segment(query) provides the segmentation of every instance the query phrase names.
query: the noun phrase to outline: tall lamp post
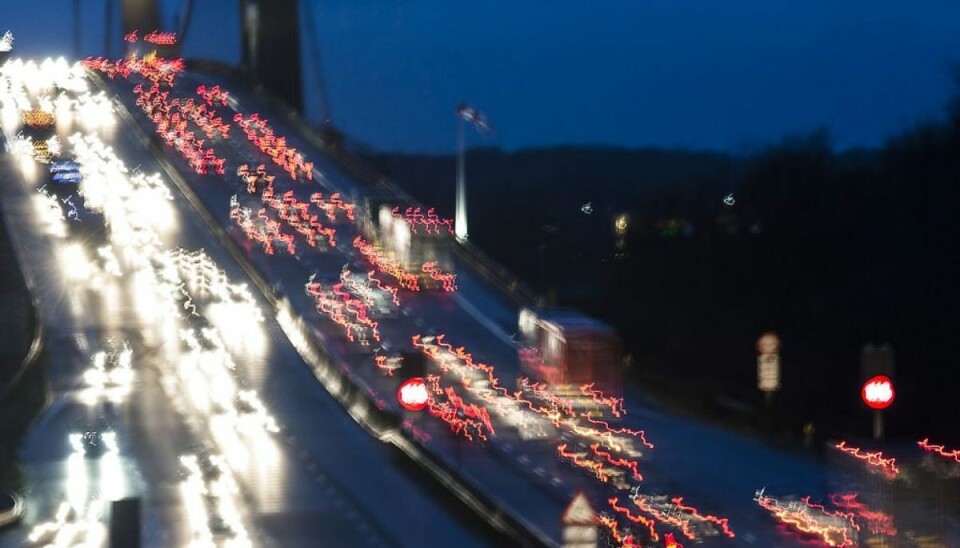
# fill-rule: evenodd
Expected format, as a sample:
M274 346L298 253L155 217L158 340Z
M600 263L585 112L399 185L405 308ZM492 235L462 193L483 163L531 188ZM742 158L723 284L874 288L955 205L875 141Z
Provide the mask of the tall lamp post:
M458 142L456 204L454 228L456 237L460 240L466 240L468 236L466 190L465 167L465 122L470 122L475 129L482 133L487 133L492 129L485 115L473 107L464 104L457 108L458 130L457 129Z

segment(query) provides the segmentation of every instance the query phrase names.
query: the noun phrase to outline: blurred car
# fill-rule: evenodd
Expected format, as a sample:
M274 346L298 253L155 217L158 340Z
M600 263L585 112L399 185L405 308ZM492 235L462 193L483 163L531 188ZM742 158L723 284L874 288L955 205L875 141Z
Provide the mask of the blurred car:
M74 160L57 160L52 162L48 165L49 181L55 185L71 189L72 193L76 191L76 187L82 180L82 175L80 171L80 165Z
M221 515L215 513L210 516L208 523L208 528L214 537L220 539L230 539L238 537L237 533Z
M34 159L40 163L45 164L50 162L55 154L51 148L49 142L44 140L32 141Z
M203 448L198 452L197 459L197 465L205 482L210 482L218 480L223 474L223 466L222 457L211 454Z
M246 187L249 193L261 192L265 188L272 186L276 176L267 175L265 165L261 164L255 168L251 168L248 164L243 164L237 168L237 176Z
M85 199L80 192L77 184L55 183L51 180L41 186L41 190L47 191L58 200L66 225L69 238L80 243L87 244L93 250L107 245L109 241L106 223L102 214L86 207Z
M21 116L23 124L22 127L22 134L36 142L41 142L54 137L56 133L53 114L37 108L33 109L24 111Z
M132 367L132 351L128 344L123 342L118 350L109 352L105 351L98 352L92 356L92 365L84 374L84 379L88 385L101 388L126 387L131 383L133 374Z
M373 299L370 308L376 318L387 319L398 318L400 315L400 307L395 304L394 303L389 295L382 292L378 292Z
M244 390L237 393L234 404L234 409L241 424L255 425L267 432L276 433L279 429L274 418L267 413L266 409L254 390Z
M349 294L363 302L372 316L378 319L395 318L400 315L400 308L393 300L393 294L371 282L370 278L366 275L350 270L349 266L345 266L342 270L339 280L344 283L343 287Z
M102 456L107 453L117 453L118 449L116 441L116 434L111 430L105 431L89 431L81 433L71 433L69 437L70 444L75 453L79 453L89 458L94 458Z

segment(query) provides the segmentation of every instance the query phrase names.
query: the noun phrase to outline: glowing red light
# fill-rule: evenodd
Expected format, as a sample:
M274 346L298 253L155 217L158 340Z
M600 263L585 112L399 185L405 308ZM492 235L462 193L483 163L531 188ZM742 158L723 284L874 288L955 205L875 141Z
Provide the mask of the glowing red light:
M929 437L917 443L919 447L928 452L937 454L946 459L951 459L960 464L960 449L952 450L947 450L944 445L937 445L929 443Z
M878 375L868 380L863 386L861 392L862 399L867 406L873 409L880 410L887 408L894 400L895 394L893 384L890 378L882 375Z
M637 514L632 514L629 509L618 504L618 497L608 499L608 502L614 511L623 514L626 518L634 523L646 526L650 537L654 541L659 541L659 536L654 527L654 521Z
M176 41L176 34L171 32L160 32L155 30L144 36L144 41L154 44L161 45L173 45Z
M821 505L810 503L810 497L803 497L799 503L783 504L771 497L765 496L761 492L755 500L760 506L768 511L779 521L792 528L804 533L819 536L826 545L834 547L851 548L857 545L852 537L859 528L853 520L852 515L839 512L832 512L826 509Z
M428 405L429 395L426 383L424 379L419 377L415 377L409 379L401 384L398 389L397 396L399 402L405 409L413 411L419 411L423 409Z
M866 463L875 469L879 470L890 479L896 478L899 473L895 458L884 458L882 452L867 452L858 447L848 447L845 441L841 441L833 447L843 452Z

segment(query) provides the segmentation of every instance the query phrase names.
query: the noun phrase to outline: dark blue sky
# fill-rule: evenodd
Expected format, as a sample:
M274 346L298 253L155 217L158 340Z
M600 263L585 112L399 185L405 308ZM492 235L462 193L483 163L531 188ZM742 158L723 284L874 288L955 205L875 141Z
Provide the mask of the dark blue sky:
M595 144L676 146L742 151L756 148L785 135L827 127L839 147L878 145L888 136L936 115L954 91L949 64L960 61L960 1L926 0L922 2L809 0L802 2L687 0L656 2L637 0L568 1L492 0L481 2L366 0L311 0L309 10L319 30L330 108L334 122L365 143L380 149L441 152L453 149L455 107L465 100L487 111L497 130L491 138L472 137L473 144L491 144L511 149L552 144ZM70 0L45 0L51 11L0 6L0 26L13 28L24 51L70 50L69 20L52 14L69 14ZM186 53L234 60L238 57L237 19L217 12L236 5L235 0L196 0L197 15ZM89 11L90 37L84 47L99 54L102 0L81 0ZM182 2L166 0L164 10L169 19ZM307 89L313 90L314 80L307 74Z

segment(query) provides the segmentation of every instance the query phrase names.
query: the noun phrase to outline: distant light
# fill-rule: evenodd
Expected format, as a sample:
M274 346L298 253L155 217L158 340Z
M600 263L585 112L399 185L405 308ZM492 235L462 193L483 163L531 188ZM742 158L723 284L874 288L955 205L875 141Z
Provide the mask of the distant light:
M409 379L401 384L398 389L397 396L399 403L406 409L412 411L419 411L423 409L427 406L429 395L426 384L424 379L420 377L415 377Z
M618 236L624 236L627 231L629 223L629 219L628 215L624 213L619 215L615 218L614 225L615 231Z
M889 377L879 375L867 380L861 391L861 395L862 399L867 406L876 410L881 410L886 408L894 402L895 394L892 381Z
M0 39L0 52L9 52L13 49L14 37L11 31L8 30Z
M486 114L471 106L463 104L459 106L457 110L457 116L473 125L476 130L482 133L487 133L492 131L492 127Z
M592 202L588 202L581 207L581 211L586 214L589 215L593 213L593 209Z
M774 354L779 352L781 344L779 337L774 332L766 332L757 340L757 350L761 355Z
M176 43L176 34L171 32L161 32L156 30L144 36L144 41L150 43L158 45L172 45Z
M735 205L736 201L733 194L731 193L730 193L723 198L723 203L728 206L732 206Z

